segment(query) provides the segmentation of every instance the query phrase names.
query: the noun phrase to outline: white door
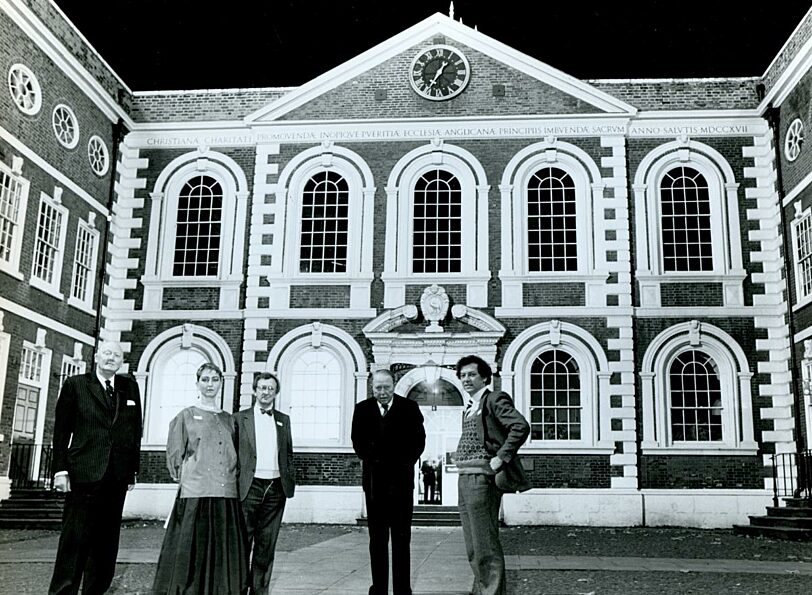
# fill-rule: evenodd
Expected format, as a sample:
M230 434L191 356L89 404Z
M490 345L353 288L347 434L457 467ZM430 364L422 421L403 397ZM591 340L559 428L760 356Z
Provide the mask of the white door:
M457 483L458 473L452 459L457 447L461 433L461 424L462 406L439 406L434 409L430 407L421 407L421 411L424 417L424 425L426 432L426 447L421 459L418 463L418 470L424 460L428 460L434 464L440 463L442 472L438 474L436 488L441 498L440 504L447 506L454 506L458 504ZM421 480L419 491L422 500L423 485Z

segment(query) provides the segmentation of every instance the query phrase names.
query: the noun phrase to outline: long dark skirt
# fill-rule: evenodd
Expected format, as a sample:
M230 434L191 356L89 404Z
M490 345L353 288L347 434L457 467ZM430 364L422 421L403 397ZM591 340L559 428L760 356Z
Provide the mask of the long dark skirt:
M238 498L177 498L164 538L152 590L155 595L242 595L248 591L249 557L244 520Z

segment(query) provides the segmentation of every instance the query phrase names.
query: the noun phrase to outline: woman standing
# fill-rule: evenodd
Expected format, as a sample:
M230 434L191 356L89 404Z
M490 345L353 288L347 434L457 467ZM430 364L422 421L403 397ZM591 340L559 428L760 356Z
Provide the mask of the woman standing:
M248 553L245 527L237 489L237 456L234 440L234 427L231 415L219 408L218 397L222 383L222 373L214 364L204 363L197 371L197 385L200 395L199 403L182 410L170 423L166 455L170 475L181 485L164 538L153 587L153 593L163 595L241 595L247 592L248 578Z

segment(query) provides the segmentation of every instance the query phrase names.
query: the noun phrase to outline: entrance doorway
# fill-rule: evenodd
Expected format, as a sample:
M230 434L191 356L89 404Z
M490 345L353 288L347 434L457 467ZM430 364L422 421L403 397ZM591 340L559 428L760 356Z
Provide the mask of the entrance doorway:
M453 459L461 434L461 425L462 405L457 406L431 407L421 407L426 433L426 445L422 458L418 463L419 503L453 506L458 504L457 482L458 472ZM431 499L431 486L424 482L424 468L427 464L434 468L434 493Z

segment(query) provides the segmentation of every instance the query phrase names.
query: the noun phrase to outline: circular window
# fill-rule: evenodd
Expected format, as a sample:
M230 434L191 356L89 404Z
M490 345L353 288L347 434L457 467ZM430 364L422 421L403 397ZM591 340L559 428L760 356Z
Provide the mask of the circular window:
M786 133L784 148L785 155L788 161L794 161L799 155L802 148L804 137L804 127L803 122L799 119L795 119L789 126Z
M78 144L79 138L79 132L77 119L71 108L63 104L59 104L54 109L52 115L52 123L54 132L58 141L67 148L72 149Z
M15 104L24 114L33 115L38 113L41 107L42 98L42 94L40 86L35 76L31 70L22 64L15 64L9 69L8 80L8 84L10 93Z
M101 176L107 173L109 165L109 159L108 150L103 140L99 137L95 135L90 138L88 145L88 157L91 167L96 175Z

